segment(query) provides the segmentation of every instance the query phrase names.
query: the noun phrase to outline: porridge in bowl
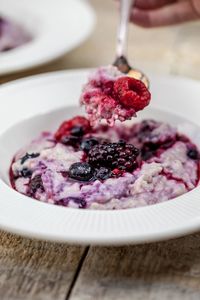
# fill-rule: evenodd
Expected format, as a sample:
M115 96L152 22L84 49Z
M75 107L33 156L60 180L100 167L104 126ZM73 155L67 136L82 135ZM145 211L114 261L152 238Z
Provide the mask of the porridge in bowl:
M77 116L70 120L63 122L60 127L55 133L49 132L44 132L29 144L17 152L11 165L10 178L12 185L18 192L41 201L67 207L86 209L122 209L154 204L166 201L181 195L195 188L199 181L199 152L196 145L191 142L187 137L168 124L151 120L145 120L128 126L120 123L112 127L105 125L99 125L93 128L85 117Z

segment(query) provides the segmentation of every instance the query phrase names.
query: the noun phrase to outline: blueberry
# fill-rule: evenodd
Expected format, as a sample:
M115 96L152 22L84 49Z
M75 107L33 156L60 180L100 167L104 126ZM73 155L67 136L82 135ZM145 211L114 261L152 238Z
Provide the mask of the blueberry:
M159 150L157 149L161 146L160 145L155 143L149 142L150 143L146 143L145 146L147 149L148 147L148 150L153 152L154 151Z
M31 170L27 168L23 168L20 172L20 176L24 177L25 178L31 177L32 173L32 171Z
M4 19L0 16L0 36L2 35L3 29L2 31L3 27L4 23L5 23Z
M6 52L12 50L14 48L10 46L9 48L9 46L4 48L3 47L2 52Z
M197 150L198 149L193 148L189 148L191 149L188 149L187 154L187 156L191 159L195 160L199 159L199 154Z
M150 121L142 121L140 131L139 129L138 135L137 135L140 142L143 142L147 140L151 140L152 136L152 132L156 127L156 123L154 121L148 120Z
M56 205L63 206L67 207L69 202L69 199L68 198L64 198L59 200L56 202Z
M145 148L142 148L141 152L141 156L142 160L147 160L153 157L155 153L155 152L150 150L150 149L143 147Z
M81 208L86 208L87 204L85 200L81 198L73 197L69 197L64 199L59 200L58 206L59 205L68 206L69 201L73 201L80 206L78 207Z
M96 178L100 180L104 180L108 179L111 175L111 170L107 168L103 167L102 167L96 171Z
M81 199L79 203L79 208L86 208L87 204L85 200L83 199Z
M93 146L98 144L99 143L97 139L95 138L90 138L83 140L81 144L81 149L86 152L89 152L90 150Z
M63 138L62 136L61 142L62 144L70 146L77 147L77 146L80 141L78 137L74 136L64 136Z
M82 127L80 126L76 126L72 128L70 133L72 134L70 135L77 136L79 137L84 135L84 131Z
M120 139L118 143L119 145L123 146L127 145L126 144L125 140L121 139Z
M41 153L30 153L32 154L26 153L21 159L21 164L22 164L27 160L29 159L38 157L40 154Z
M44 191L44 188L42 180L41 175L37 175L31 179L29 186L31 193L35 194L38 189L41 189L39 190Z
M92 178L94 174L94 170L91 165L85 162L78 162L71 165L69 171L69 177L75 180L82 181L90 181Z

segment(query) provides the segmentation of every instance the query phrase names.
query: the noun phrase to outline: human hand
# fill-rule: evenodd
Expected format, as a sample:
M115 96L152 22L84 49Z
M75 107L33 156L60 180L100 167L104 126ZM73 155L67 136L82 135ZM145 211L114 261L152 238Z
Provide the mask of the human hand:
M200 0L135 0L134 8L132 9L131 16L131 21L136 24L143 27L156 27L160 26L171 25L194 20L200 19Z

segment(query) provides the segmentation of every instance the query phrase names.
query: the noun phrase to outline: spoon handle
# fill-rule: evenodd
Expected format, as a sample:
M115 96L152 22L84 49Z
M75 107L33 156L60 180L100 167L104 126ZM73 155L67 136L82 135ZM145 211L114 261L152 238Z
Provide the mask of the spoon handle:
M117 36L117 44L116 53L117 57L122 57L122 56L126 57L127 47L128 28L129 19L130 17L131 7L133 6L134 2L134 0L120 0L120 18Z

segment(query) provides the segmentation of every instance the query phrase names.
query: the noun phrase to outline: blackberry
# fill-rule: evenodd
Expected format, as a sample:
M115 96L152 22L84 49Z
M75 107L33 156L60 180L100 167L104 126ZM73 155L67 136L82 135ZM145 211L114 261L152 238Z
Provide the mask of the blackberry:
M89 151L88 156L88 161L92 166L97 167L104 167L109 168L112 170L117 168L121 170L123 170L132 171L135 167L135 165L136 159L139 153L139 151L134 145L125 143L120 141L121 142L115 143L107 143L96 145Z
M41 153L33 153L29 154L31 153L26 153L21 159L21 164L22 164L27 160L29 159L38 157L40 154Z
M92 166L86 162L78 162L71 165L69 171L69 177L75 180L82 181L89 181L93 178L94 172L94 170Z
M81 149L86 152L88 152L93 146L98 144L99 143L97 139L95 138L86 138L88 139L84 139L81 144Z
M36 175L36 176L32 178L29 185L30 191L33 194L35 194L38 189L41 189L39 190L44 191L44 188L42 180L41 175Z

